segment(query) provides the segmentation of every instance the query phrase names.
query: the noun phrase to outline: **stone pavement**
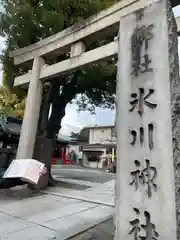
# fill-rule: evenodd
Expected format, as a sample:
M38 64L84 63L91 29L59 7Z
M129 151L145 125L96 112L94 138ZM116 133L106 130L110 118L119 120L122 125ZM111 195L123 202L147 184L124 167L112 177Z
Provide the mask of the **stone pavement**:
M104 184L91 184L94 186L88 188L87 183L84 182L85 190L75 190L59 187L52 188L47 191L38 192L33 196L26 198L27 196L22 196L18 198L18 194L12 194L12 192L16 193L19 191L27 194L28 190L16 189L9 190L9 197L3 197L0 191L0 240L19 240L20 238L28 240L34 240L38 238L38 240L57 239L61 240L69 238L97 225L110 218L114 215L114 211L113 200L110 204L110 198L113 198L113 180ZM64 179L64 183L73 183L74 180ZM83 187L83 180L81 184ZM103 203L103 197L105 201Z
M56 175L58 179L61 179L63 177L67 179L72 179L82 181L87 181L93 183L104 183L113 179L115 179L115 175L110 173L105 172L101 170L89 168L79 167L80 166L64 165L54 165L52 169L53 176L55 176Z
M86 231L68 239L69 240L113 240L114 238L115 233L115 229L114 225L113 218L111 218L109 219Z
M108 182L103 184L98 184L94 185L94 183L90 183L92 184L92 187L88 188L83 191L69 189L69 190L61 188L61 190L60 192L58 187L51 188L51 189L47 191L47 193L50 192L54 195L63 197L74 198L85 201L101 204L110 206L114 207L114 186L115 180L112 180ZM75 182L76 184L76 180L63 179L64 182ZM86 187L87 181L79 181L83 186L83 182Z

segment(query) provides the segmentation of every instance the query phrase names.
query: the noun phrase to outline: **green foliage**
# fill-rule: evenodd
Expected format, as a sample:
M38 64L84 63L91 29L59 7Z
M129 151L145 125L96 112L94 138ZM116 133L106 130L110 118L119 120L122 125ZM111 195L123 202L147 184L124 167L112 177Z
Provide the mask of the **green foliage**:
M14 76L21 74L26 70L18 67L17 69L13 64L12 59L9 58L9 52L16 49L21 48L34 43L42 39L58 32L68 27L85 19L116 2L118 0L0 0L1 3L5 11L1 14L0 29L0 35L6 38L6 48L2 56L2 60L4 68L4 83L12 92L12 90L21 97L23 97L25 92L12 89ZM80 110L88 109L93 111L95 106L108 107L114 108L114 104L116 84L116 67L113 61L104 61L99 64L93 64L89 67L85 69L76 71L69 76L64 77L58 87L61 87L61 93L59 96L59 91L53 92L53 99L55 99L55 95L60 99L53 100L57 102L52 107L52 117L50 121L55 119L60 122L64 113L57 115L57 104L61 102L60 108L65 108L68 102L76 98ZM56 126L56 133L58 124L51 123L49 127ZM101 45L101 41L94 43L97 45ZM66 98L66 102L62 100Z
M5 10L5 13L1 15L0 33L2 36L7 37L7 41L8 51L13 50L17 48L21 48L38 41L42 39L58 32L72 25L85 19L104 8L115 2L115 0L49 0L1 0L1 3Z
M88 143L89 141L89 129L88 128L83 128L79 133L75 133L73 131L71 134L71 138L72 138L79 142L84 142Z
M24 98L18 98L16 94L12 94L6 87L2 86L0 88L0 116L1 114L1 113L5 113L7 115L16 117L20 119L22 119L24 114L25 100Z

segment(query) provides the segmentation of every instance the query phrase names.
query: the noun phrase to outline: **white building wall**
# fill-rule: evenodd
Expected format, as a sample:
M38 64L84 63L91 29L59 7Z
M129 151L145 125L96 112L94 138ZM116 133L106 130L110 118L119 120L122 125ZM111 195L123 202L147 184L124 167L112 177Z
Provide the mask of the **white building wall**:
M111 136L111 130L112 128L110 127L108 128L94 128L90 129L89 142L89 144L95 144L102 143L100 144L106 143L114 141L113 140Z
M89 134L89 143L90 145L93 141L93 129L90 129Z

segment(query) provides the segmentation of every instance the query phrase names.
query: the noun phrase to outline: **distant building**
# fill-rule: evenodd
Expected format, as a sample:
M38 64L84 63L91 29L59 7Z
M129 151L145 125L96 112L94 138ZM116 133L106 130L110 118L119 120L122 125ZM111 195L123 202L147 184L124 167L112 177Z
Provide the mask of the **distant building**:
M76 156L76 161L73 160L73 163L78 163L80 158L81 159L83 160L83 165L88 165L90 161L91 162L98 162L100 158L100 156L109 152L110 154L112 151L112 149L116 149L116 134L115 127L114 125L110 125L108 126L96 126L85 128L80 132L83 137L85 135L83 133L87 133L88 131L88 136L86 142L72 137L68 138L62 135L59 135L58 139L62 141L60 142L65 142L68 144L64 147L66 148L66 153L68 156L68 158L75 159L71 156ZM81 138L84 139L84 137Z
M89 128L89 144L108 144L112 143L116 144L116 133L114 124L109 126L96 126Z
M84 144L80 146L80 150L83 152L83 156L84 162L98 162L100 158L100 156L107 153L108 152L112 152L112 149L116 149L116 132L115 127L114 125L111 125L107 126L97 126L89 127L89 142L88 144Z

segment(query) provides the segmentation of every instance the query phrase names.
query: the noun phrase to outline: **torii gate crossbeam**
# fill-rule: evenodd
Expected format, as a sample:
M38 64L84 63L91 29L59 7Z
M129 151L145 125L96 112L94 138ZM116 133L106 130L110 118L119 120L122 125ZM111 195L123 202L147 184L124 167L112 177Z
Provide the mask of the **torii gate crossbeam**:
M23 122L19 144L17 155L17 158L24 158L22 159L32 158L33 151L34 147L39 114L42 94L42 80L51 79L57 75L67 73L91 63L116 55L118 51L118 42L116 37L118 33L119 23L122 17L148 5L150 1L148 0L123 0L85 21L80 25L75 25L63 31L36 43L22 49L16 50L9 55L14 59L15 65L30 63L30 71L26 74L15 78L14 86L25 87L29 86L28 94ZM115 40L112 42L101 47L86 52L85 45L94 36L98 41L99 34L105 36L110 33L114 33ZM71 52L69 59L49 66L45 65L45 60L50 57L64 53L68 53ZM178 31L180 34L180 17L177 19Z
M14 63L17 65L33 60L36 57L47 57L53 55L56 51L60 54L70 51L74 43L77 43L77 41L83 41L90 37L94 34L96 34L105 29L107 32L111 31L115 33L118 31L120 18L127 14L132 12L144 6L147 1L145 0L123 0L118 3L107 9L101 12L97 15L85 21L82 25L78 26L73 26L63 31L36 43L21 49L16 50L10 54L14 59ZM69 71L75 70L75 69L97 61L117 54L118 46L117 41L108 44L103 46L84 53L84 52L59 63L43 68L40 74L40 79L51 79L59 74L63 74ZM23 75L15 78L14 86L23 86L28 84L31 78L31 72ZM180 16L177 20L178 31L180 35ZM107 33L105 31L104 35Z

